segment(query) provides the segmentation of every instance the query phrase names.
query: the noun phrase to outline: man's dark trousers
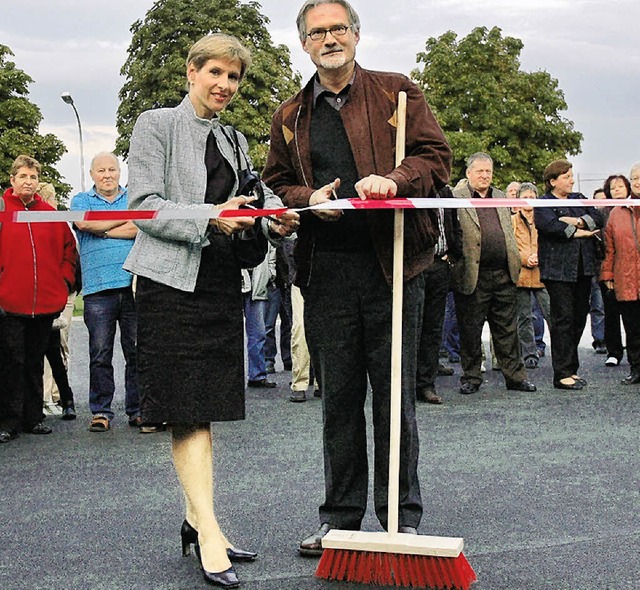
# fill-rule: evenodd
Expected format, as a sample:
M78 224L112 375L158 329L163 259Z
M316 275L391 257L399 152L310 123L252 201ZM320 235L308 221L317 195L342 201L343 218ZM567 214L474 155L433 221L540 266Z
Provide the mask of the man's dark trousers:
M392 292L384 278L377 257L372 252L315 252L310 283L302 291L305 301L305 329L313 365L322 391L325 477L325 500L320 509L320 521L344 529L359 529L366 510L368 490L368 465L365 414L364 410L368 377L372 391L372 408L374 432L374 501L376 514L384 528L387 524L388 486ZM403 339L399 525L417 527L423 514L417 470L419 446L415 409L416 356L424 297L424 276L420 275L404 284Z
M436 257L432 266L424 272L425 282L425 304L418 357L416 388L418 390L435 385L439 360L439 353L447 296L449 291L450 275L449 263L440 257Z
M463 373L460 381L480 385L483 380L481 371L482 355L482 334L484 323L488 321L494 344L495 354L507 384L520 382L527 377L522 361L517 330L516 311L517 288L506 270L480 268L476 289L469 295L455 293L456 309L460 334L461 361Z

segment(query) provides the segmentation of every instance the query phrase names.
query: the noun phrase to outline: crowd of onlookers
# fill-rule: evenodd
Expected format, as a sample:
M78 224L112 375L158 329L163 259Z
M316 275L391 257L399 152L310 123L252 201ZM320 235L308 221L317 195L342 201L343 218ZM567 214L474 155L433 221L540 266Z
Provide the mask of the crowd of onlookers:
M546 352L545 321L550 328L555 388L580 389L587 384L578 374L577 346L589 314L594 351L603 355L607 368L620 365L626 348L631 371L622 384L640 384L640 250L638 216L634 207L604 205L578 206L566 200L557 208L532 207L531 200L538 198L585 198L572 192L571 164L563 161L545 172L546 196L532 182L511 182L503 193L491 185L493 164L488 154L479 153L469 159L466 179L439 192L441 197L517 198L529 201L521 207L440 209L433 212L441 231L432 266L425 272L426 292L416 385L417 400L440 405L444 401L436 390L436 377L455 373L441 358L462 366L460 394L472 394L480 388L487 365L503 373L508 390L536 391L526 372L536 368ZM62 312L47 315L46 343L31 334L27 344L45 348L45 365L30 368L40 377L22 385L28 393L22 401L9 402L1 430L9 441L22 429L43 435L52 431L43 421L45 413L61 415L64 420L76 419L74 396L68 382L69 330L76 294L82 288L85 321L89 334L89 403L92 415L89 431L107 432L114 417L111 406L115 392L112 358L117 325L125 360L125 408L129 424L146 434L163 429L161 424L143 424L139 415L136 380L135 313L132 275L121 269L138 230L131 221L85 221L74 223L80 265L69 270L75 281ZM321 395L306 345L303 316L304 302L300 289L293 284L295 238L269 248L265 261L256 268L242 270L247 356L247 387L272 388L278 354L284 371L291 371L290 402L305 402L311 385L315 396ZM100 153L91 162L92 189L72 198L71 210L115 210L127 208L127 190L119 185L120 167L114 154ZM635 164L629 176L611 175L593 195L594 200L640 198L640 165ZM53 186L37 181L37 176L26 181L30 194L57 208ZM75 266L75 245L67 237L60 252ZM488 321L491 335L489 354L483 349L482 332ZM579 243L577 256L563 250L554 256L554 248L567 248ZM28 421L11 423L10 416L23 410ZM14 176L33 162L18 162ZM10 302L5 308L5 320L13 316ZM42 398L45 412L37 406Z
M553 231L545 215L556 208L535 208L529 204L507 210L502 208L440 209L435 212L441 232L432 267L425 272L427 310L424 314L416 386L418 400L439 404L443 401L434 384L437 376L454 374L439 358L462 364L460 393L469 394L479 390L490 356L492 368L503 372L508 389L535 391L524 370L534 370L545 353L544 324L553 325L552 294L566 281L550 276L552 269L541 269L539 235ZM142 424L137 405L135 334L135 314L132 276L121 268L138 230L132 222L86 221L75 224L82 274L73 270L76 282L63 311L51 318L51 332L46 344L43 395L45 411L69 420L76 418L74 398L67 377L69 327L76 293L82 284L85 323L89 332L91 432L107 432L114 416L111 405L115 391L112 360L116 330L119 325L125 362L125 405L129 424L146 433L163 429L161 424ZM640 265L632 264L640 255L635 208L596 206L584 209L586 228L564 223L562 239L569 243L566 227L593 231L581 244L580 258L574 260L574 291L556 293L556 323L572 323L573 334L566 345L566 329L554 338L564 349L554 365L554 386L565 389L580 389L587 384L577 375L576 348L589 312L594 352L605 355L605 366L619 366L624 354L622 323L631 371L624 384L640 383L637 344ZM292 371L290 401L304 402L311 384L315 395L320 397L320 387L314 377L304 334L303 299L299 288L293 285L295 240L287 240L277 247L270 245L266 259L259 267L242 271L247 353L248 388L273 388L277 384L268 377L275 371L278 350L284 371ZM101 152L91 163L92 189L74 196L70 208L77 210L114 210L127 208L127 191L119 185L120 169L116 156ZM475 154L469 161L467 176L452 192L447 186L439 196L538 199L538 187L528 182L511 182L503 193L491 185L493 164L488 154ZM640 165L633 166L629 179L622 175L612 175L594 192L593 199L625 199L640 196ZM565 163L546 177L551 196L560 176L568 176L562 198L574 197L570 164ZM32 180L33 188L48 205L57 207L53 186ZM25 429L44 434L52 430L43 423L44 414L35 414ZM491 328L490 355L486 355L480 339L486 320ZM568 257L556 265L568 268ZM18 429L6 428L10 439ZM569 301L573 307L563 319ZM559 210L556 218L569 217Z

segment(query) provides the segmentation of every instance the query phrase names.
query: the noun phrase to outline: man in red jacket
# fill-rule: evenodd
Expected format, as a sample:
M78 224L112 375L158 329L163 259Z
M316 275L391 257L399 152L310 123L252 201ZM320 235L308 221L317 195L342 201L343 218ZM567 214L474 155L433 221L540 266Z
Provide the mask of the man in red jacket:
M77 254L74 236L66 223L4 223L0 229L0 443L9 442L21 431L37 434L50 434L51 428L43 424L43 363L53 320L64 308L70 291L74 288ZM38 161L22 154L12 164L10 179L12 187L3 194L4 207L7 212L55 210L36 194L41 167Z

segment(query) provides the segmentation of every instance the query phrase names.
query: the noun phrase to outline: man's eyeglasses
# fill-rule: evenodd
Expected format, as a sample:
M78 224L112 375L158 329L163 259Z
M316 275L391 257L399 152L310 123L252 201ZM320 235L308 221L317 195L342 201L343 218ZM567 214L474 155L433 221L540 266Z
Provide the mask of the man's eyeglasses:
M344 36L351 27L351 25L348 26L344 25L335 25L331 27L323 29L321 28L312 29L307 35L311 40L315 42L320 41L324 41L328 32L335 38Z

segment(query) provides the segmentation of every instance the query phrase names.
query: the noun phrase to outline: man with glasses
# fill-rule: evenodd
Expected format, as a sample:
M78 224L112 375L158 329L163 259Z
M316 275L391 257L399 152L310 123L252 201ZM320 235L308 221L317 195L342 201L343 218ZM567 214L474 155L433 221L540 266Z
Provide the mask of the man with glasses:
M301 289L305 303L305 328L312 360L322 393L325 478L325 499L320 509L320 528L300 543L300 554L317 555L322 553L321 538L332 528L359 530L367 505L368 467L364 405L369 381L373 394L374 460L374 498L376 515L384 528L387 524L391 342L393 213L389 211L347 211L323 209L302 215L295 255L297 266L295 284ZM301 92L284 103L274 116L264 180L289 207L304 207L342 198L383 199L394 197L428 197L443 186L449 178L451 151L419 88L404 75L364 70L355 63L355 50L360 38L360 19L350 4L343 0L307 0L296 18L301 42L318 71ZM405 226L402 407L399 523L401 532L415 533L423 512L417 473L418 437L415 415L415 383L417 350L424 299L424 271L432 263L437 229L428 210L407 211ZM400 166L394 166L398 92L408 93L406 157Z

